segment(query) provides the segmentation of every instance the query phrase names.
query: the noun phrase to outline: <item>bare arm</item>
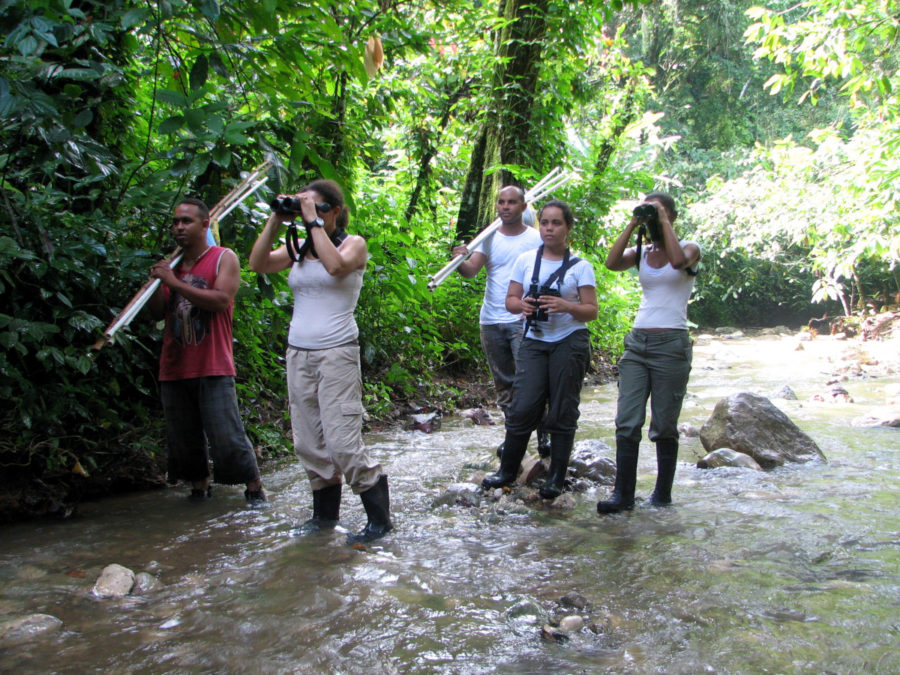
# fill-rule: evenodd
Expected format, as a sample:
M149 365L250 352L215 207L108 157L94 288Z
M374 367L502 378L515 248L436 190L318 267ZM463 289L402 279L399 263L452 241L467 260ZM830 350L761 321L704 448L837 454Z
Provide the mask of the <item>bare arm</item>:
M673 268L680 270L688 266L688 259L675 233L665 208L657 206L659 221L663 235L663 244L667 259Z
M271 213L262 231L254 244L249 257L249 267L258 274L267 274L276 273L289 268L292 263L284 245L274 250L273 246L282 223L287 222L292 217Z
M579 302L573 302L557 296L543 295L538 298L538 305L550 314L565 312L570 314L575 320L585 323L596 319L598 315L598 306L595 286L581 286L578 288L579 294Z
M487 259L483 253L476 251L469 256L468 259L461 263L457 269L461 276L468 278L472 278L476 276L485 264ZM452 251L453 257L460 255L464 256L469 255L469 248L465 245L453 247Z
M151 269L151 276L157 278L171 290L177 293L198 308L217 313L225 312L233 301L240 284L240 269L237 258L233 251L226 251L221 258L214 288L204 289L195 287L191 284L178 279L166 260L159 261ZM151 312L158 316L162 314L162 293L160 288L151 300Z
M638 224L634 216L617 238L610 250L604 265L612 271L623 271L629 269L635 265L636 261L636 253L633 249L629 249L628 245L634 231Z
M312 227L309 234L312 238L316 253L328 273L332 276L339 278L343 278L355 270L366 267L368 255L366 243L362 237L354 235L348 237L343 243L339 249L335 246L328 235L322 227Z
M536 306L531 299L528 300L524 299L524 287L520 282L514 281L510 281L505 303L507 311L513 314L522 314L527 317L534 313Z

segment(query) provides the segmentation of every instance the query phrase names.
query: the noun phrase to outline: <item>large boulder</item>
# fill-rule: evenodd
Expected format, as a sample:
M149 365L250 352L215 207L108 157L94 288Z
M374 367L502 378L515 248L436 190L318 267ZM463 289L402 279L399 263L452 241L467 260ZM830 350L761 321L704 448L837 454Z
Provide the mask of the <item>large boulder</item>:
M713 413L700 430L700 440L708 452L721 448L729 448L751 456L763 469L770 469L788 462L806 462L826 459L817 444L766 398L749 392L742 392L720 400L716 405Z

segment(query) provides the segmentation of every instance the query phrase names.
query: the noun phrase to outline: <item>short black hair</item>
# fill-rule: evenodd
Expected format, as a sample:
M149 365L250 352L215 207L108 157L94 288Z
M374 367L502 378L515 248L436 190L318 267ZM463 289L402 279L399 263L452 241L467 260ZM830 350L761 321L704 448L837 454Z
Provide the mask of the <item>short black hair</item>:
M177 205L187 204L196 206L201 216L204 220L209 218L209 209L205 202L199 199L195 198L184 198L179 201Z
M557 207L562 211L567 227L571 229L574 224L574 215L570 206L566 203L560 200L556 200L555 199L547 202L542 206L538 214L538 221L539 223L544 209L548 207Z

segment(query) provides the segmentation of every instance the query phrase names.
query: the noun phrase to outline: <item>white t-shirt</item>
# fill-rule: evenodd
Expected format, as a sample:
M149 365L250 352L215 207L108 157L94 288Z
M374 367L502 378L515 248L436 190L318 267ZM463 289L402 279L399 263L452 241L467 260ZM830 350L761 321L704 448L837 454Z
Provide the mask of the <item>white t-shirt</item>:
M642 248L639 270L639 279L643 292L642 300L633 327L643 329L651 328L674 329L687 329L687 306L694 284L695 276L689 274L684 270L677 270L669 263L658 269L652 267L646 262L647 248ZM695 241L681 241L682 247L692 244L699 247Z
M524 232L514 236L508 236L498 231L474 249L472 253L479 252L485 255L486 280L484 296L479 319L480 324L487 325L516 322L520 319L519 315L509 313L506 309L505 304L509 282L512 277L512 270L518 256L523 252L537 248L541 243L540 235L536 229L527 226Z
M532 321L526 337L546 342L558 342L577 330L586 328L586 323L577 320L567 312L549 314L549 320L544 322ZM566 270L561 288L555 280L551 287L560 291L562 298L574 302L580 302L579 287L596 287L595 275L591 264L582 259ZM514 264L512 280L522 284L526 296L531 285L536 254L536 249L521 254ZM546 280L561 267L563 261L549 261L542 258L539 274L539 285L545 284Z

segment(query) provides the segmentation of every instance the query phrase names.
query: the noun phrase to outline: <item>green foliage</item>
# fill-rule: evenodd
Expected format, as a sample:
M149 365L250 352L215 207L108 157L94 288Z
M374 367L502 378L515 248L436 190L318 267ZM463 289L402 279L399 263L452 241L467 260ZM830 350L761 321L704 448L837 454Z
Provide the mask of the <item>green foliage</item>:
M852 106L866 116L876 109L884 116L896 118L900 108L897 93L900 75L896 45L900 32L894 3L876 0L848 3L841 0L808 0L780 11L753 6L747 13L755 22L746 29L745 36L748 42L757 44L756 57L769 59L782 67L783 71L772 75L765 84L772 94L783 92L789 98L800 87L799 103L808 99L814 104L832 82L837 83L842 93L848 97Z
M755 293L769 285L760 283L761 271L777 266L795 292L776 295L792 304L796 289L811 286L811 301L839 300L848 315L855 305L862 306L874 288L883 287L885 278L900 260L900 238L898 234L897 193L892 189L885 191L872 167L878 165L882 172L890 173L898 170L898 160L884 154L875 132L859 131L846 141L836 134L822 131L811 137L812 149L787 139L771 148L757 147L751 169L731 180L711 180L706 197L693 205L689 215L701 224L696 233L723 255L766 260L764 267L748 275L748 266L718 279L718 291L724 297L742 298L750 286ZM859 274L861 263L874 263L882 270L873 275L871 267L865 283Z

